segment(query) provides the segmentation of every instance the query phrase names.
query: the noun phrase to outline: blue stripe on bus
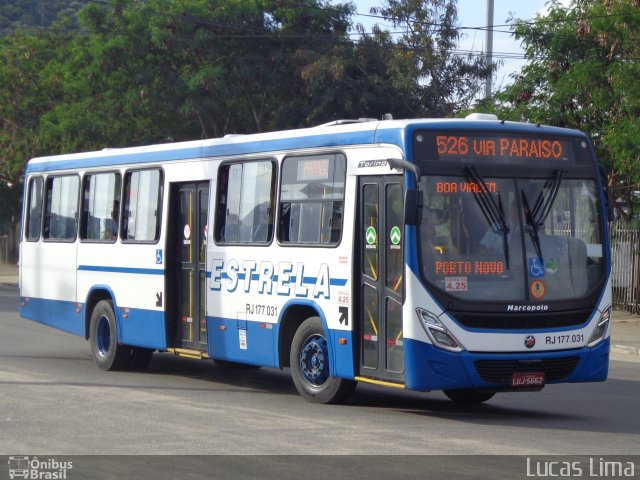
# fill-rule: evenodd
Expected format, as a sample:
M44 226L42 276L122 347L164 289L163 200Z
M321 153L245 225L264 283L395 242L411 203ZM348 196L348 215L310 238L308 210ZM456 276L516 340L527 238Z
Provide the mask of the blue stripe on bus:
M19 310L21 317L41 323L76 335L84 337L85 333L85 327L84 318L82 311L76 312L78 304L76 302L29 297L23 299L24 305L21 304Z
M277 367L277 359L274 334L276 326L272 324L263 324L272 328L265 328L261 327L261 322L248 321L218 317L207 316L207 346L209 356L215 359L261 366ZM246 349L242 349L240 345L240 335L239 330L244 330L246 335Z
M119 273L138 274L153 275L164 275L166 270L162 269L149 269L141 268L119 267L102 266L92 265L79 265L77 268L78 271L89 271L98 272Z
M278 350L279 332L282 322L283 313L291 306L307 305L313 307L318 314L328 335L328 343L331 375L342 378L353 379L355 375L354 362L354 337L352 331L344 330L333 330L328 328L322 311L314 302L291 300L281 308L279 322L274 324L257 321L251 321L220 317L207 316L207 331L208 353L213 359L223 360L255 365L280 368ZM246 335L246 349L240 348L240 335L239 330L244 330ZM340 339L347 341L340 344Z
M119 312L120 323L119 324L120 331L119 339L123 344L140 347L162 350L166 350L167 346L165 319L164 311L132 308L126 308L127 319L122 318L122 312Z
M108 152L90 152L65 156L41 157L38 163L29 162L25 174L63 169L73 169L115 165L155 163L166 161L273 152L301 148L334 147L383 143L396 145L406 152L405 158L410 158L410 138L416 129L443 129L490 130L509 132L555 133L588 138L584 135L571 130L554 127L540 127L533 125L500 124L496 122L457 120L443 120L418 121L408 124L393 125L389 128L380 128L380 122L371 122L365 130L337 131L329 127L321 133L308 135L309 130L291 131L289 137L271 139L265 134L247 136L244 142L242 138L229 140L219 139L200 142L187 142L158 146L157 150L152 151L142 148L115 149ZM255 139L259 135L264 139Z
M209 145L195 145L191 142L183 144L175 144L174 148L165 148L154 151L135 152L128 149L110 151L106 156L100 152L89 152L85 154L78 154L78 158L69 158L65 160L56 160L56 157L48 157L46 161L28 164L26 174L48 171L54 169L72 169L115 165L152 163L175 160L181 160L234 155L262 153L300 148L334 147L373 143L376 130L372 130L331 133L288 138L255 140L238 143L236 139L235 143L216 143Z
M116 314L118 325L118 340L127 345L163 350L167 349L166 331L164 320L164 312L155 310L149 310L138 308L127 308L127 319L122 318L121 310L116 305ZM60 300L28 297L23 300L26 304L20 306L20 316L82 337L85 337L85 304Z
M164 312L154 310L127 308L127 319L122 318L122 313L118 307L114 305L116 312L119 342L128 345L163 350L167 348ZM24 299L25 305L20 306L20 316L85 338L85 305L76 302L28 297Z

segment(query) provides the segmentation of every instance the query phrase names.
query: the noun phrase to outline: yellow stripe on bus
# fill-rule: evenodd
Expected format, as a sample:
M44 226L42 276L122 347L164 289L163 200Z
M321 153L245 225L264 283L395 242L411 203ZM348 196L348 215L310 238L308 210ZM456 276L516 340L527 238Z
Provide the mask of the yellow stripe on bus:
M365 383L375 384L376 385L389 387L400 388L404 388L406 387L402 384L389 382L362 377L357 376L356 375L355 380Z

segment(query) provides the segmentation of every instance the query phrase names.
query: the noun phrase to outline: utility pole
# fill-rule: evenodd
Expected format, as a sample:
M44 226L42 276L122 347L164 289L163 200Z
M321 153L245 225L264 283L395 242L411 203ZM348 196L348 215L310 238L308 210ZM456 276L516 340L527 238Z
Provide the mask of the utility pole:
M492 65L493 42L494 9L494 0L487 0L486 32L486 51L485 55L486 61L486 65L488 66ZM492 74L486 78L485 93L485 99L490 99L492 92Z

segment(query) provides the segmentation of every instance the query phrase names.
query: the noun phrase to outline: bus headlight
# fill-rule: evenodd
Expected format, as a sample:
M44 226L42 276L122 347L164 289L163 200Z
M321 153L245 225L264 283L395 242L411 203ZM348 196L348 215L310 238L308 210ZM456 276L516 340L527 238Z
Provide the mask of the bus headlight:
M423 309L417 308L416 310L420 323L434 345L445 350L453 352L459 352L465 350L465 349L462 345L455 337L438 319L434 314Z
M604 337L607 331L609 325L612 307L610 304L602 313L600 319L597 324L587 344L587 347L592 347L601 341Z

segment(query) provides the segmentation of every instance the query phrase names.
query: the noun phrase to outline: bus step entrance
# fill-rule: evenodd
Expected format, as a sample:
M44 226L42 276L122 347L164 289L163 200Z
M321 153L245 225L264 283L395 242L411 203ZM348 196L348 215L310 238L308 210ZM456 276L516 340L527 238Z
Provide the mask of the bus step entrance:
M168 348L166 352L172 353L177 356L195 359L210 359L209 355L205 352L197 350L186 349L182 348Z

